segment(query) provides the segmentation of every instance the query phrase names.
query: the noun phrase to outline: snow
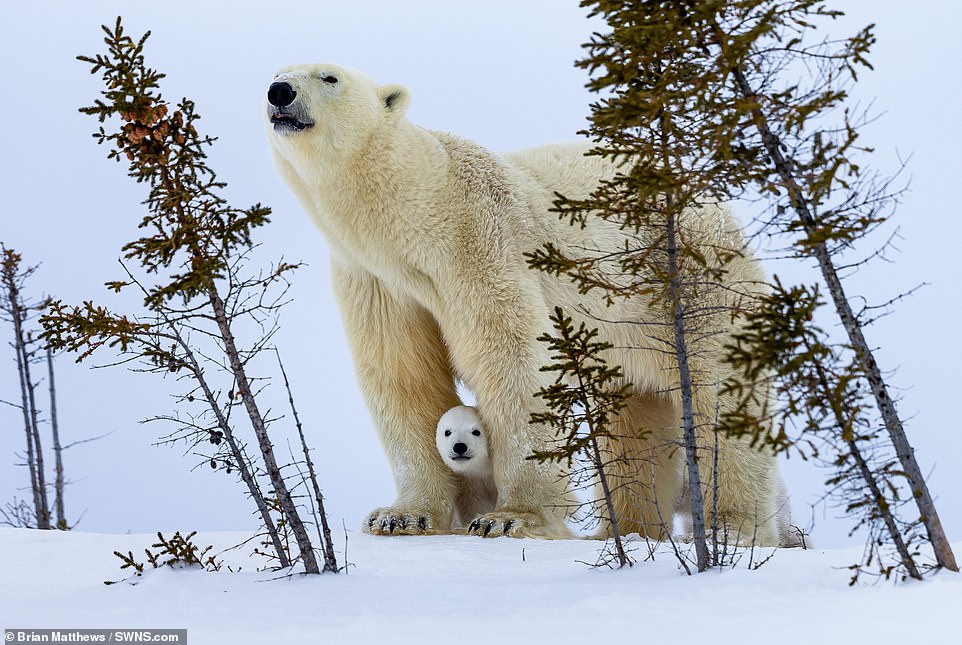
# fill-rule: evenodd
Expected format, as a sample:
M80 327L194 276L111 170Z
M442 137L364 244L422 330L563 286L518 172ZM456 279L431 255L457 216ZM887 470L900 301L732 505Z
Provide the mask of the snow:
M652 560L644 561L645 544L635 542L637 563L627 570L591 569L582 562L594 562L601 543L589 540L550 541L476 538L466 536L378 537L348 532L349 574L278 578L276 573L255 570L260 562L248 556L252 546L220 554L220 558L241 572L161 569L148 571L136 584L103 585L103 581L123 579L114 550L139 554L155 540L154 536L0 529L0 628L187 629L188 642L233 645L275 643L479 643L591 643L614 637L641 642L781 643L959 643L962 635L955 612L962 604L962 575L943 572L920 583L848 586L848 565L857 561L861 550L778 550L760 569L748 570L746 556L736 568L687 577L668 548L660 547ZM207 533L193 539L199 546L214 545L214 552L248 537L239 533ZM343 558L344 535L338 536L338 557Z

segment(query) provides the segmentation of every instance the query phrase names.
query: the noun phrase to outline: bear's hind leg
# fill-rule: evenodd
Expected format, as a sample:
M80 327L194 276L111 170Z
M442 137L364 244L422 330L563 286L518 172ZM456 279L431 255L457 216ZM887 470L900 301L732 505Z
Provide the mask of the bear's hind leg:
M604 442L605 468L612 494L620 535L635 533L657 540L665 539L671 533L674 510L682 487L681 476L684 456L676 438L678 434L678 417L668 397L656 394L633 394L612 425L612 437ZM603 531L608 532L611 528L605 525Z
M729 437L718 434L718 515L719 539L738 546L753 546L773 547L782 545L778 527L779 517L776 495L780 483L776 460L767 449L759 450L749 445L748 438ZM713 469L714 433L704 431L699 438L702 457L699 464L703 495L706 532L710 532L714 511L714 490Z

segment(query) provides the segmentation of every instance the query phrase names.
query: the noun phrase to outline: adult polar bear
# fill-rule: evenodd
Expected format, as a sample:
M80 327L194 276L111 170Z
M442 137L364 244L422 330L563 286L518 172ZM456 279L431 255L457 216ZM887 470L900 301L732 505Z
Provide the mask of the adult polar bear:
M266 111L268 135L276 167L330 243L334 288L353 354L357 376L392 467L398 491L396 502L367 515L363 529L376 534L417 534L444 531L450 526L457 493L455 475L444 465L435 446L435 424L445 411L460 404L454 381L460 377L475 394L487 429L499 499L496 509L473 522L477 535L558 538L570 535L564 521L565 485L554 466L525 459L554 438L546 428L528 424L540 402L532 395L551 378L539 370L550 358L538 336L549 328L549 311L558 304L577 320L589 312L613 348L608 360L621 366L635 393L616 422L615 435L631 436L615 444L624 457L609 474L635 483L619 488L615 505L623 530L658 536L671 516L682 489L683 461L677 448L679 418L672 355L664 350L666 310L645 299L620 300L606 308L600 293L581 295L569 281L528 268L524 254L549 243L571 256L624 249L625 232L598 219L582 230L550 212L556 192L578 199L616 171L607 160L584 156L587 144L552 145L499 156L453 135L422 129L404 118L411 94L403 85L379 86L361 73L333 64L291 66L280 71L268 89ZM752 450L744 441L721 437L719 511L731 530L767 545L778 544L775 501L778 476L774 457ZM712 246L739 244L734 224L724 212L713 207L694 215L710 258ZM693 355L693 372L714 384L727 375L719 356L724 337L715 334ZM756 283L763 279L754 261L745 259L728 266L730 284ZM715 414L715 387L700 388L695 408L704 420ZM732 319L719 315L719 330Z

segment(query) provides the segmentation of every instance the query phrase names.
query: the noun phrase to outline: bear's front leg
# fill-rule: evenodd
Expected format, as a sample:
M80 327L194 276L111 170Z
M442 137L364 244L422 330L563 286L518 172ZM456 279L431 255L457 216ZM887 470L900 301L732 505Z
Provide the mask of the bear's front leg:
M529 537L559 539L573 536L564 521L571 504L567 494L567 480L560 477L557 464L539 463L528 458L537 450L549 447L554 439L553 432L541 425L530 423L531 412L544 410L543 403L534 394L551 380L539 369L550 361L546 346L537 339L548 319L541 295L536 286L536 274L526 268L507 276L487 267L475 275L463 277L471 288L442 290L452 295L453 305L448 308L449 316L441 322L457 368L477 397L479 410L487 430L498 500L495 510L471 519L467 533L485 537Z
M334 287L354 359L358 379L383 446L391 464L399 496L391 506L376 509L367 515L362 524L362 530L380 535L450 533L457 488L455 477L443 463L435 445L436 423L446 410L459 404L448 357L436 322L431 315L413 300L391 292L373 276L361 268L335 262L333 266Z
M469 524L467 533L483 537L527 537L551 539L569 539L573 536L564 519L572 506L567 494L567 480L560 475L557 464L539 463L528 458L535 450L546 448L553 437L544 427L530 424L532 397L512 393L511 388L496 388L492 394L484 385L477 388L479 407L489 432L498 502L494 511L478 516ZM519 370L521 366L516 355L505 363ZM511 383L515 381L495 375L494 382Z

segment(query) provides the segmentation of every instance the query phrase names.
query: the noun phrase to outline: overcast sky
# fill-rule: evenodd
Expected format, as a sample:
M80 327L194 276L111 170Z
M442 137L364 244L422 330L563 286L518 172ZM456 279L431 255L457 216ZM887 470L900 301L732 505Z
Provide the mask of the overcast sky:
M316 457L334 526L357 527L364 513L395 498L390 471L357 390L342 328L329 286L326 243L272 169L262 124L261 101L275 69L290 63L329 61L356 68L382 83L403 82L414 94L408 117L417 124L462 135L498 152L571 139L584 125L591 97L584 89L585 75L572 65L593 28L573 1L459 1L273 3L171 1L161 2L3 2L0 6L0 74L5 82L0 98L0 241L22 253L29 264L43 263L29 287L75 303L88 299L115 304L101 284L119 276L118 249L136 235L144 194L90 137L96 121L76 111L96 98L100 84L75 57L102 51L101 25L123 15L129 33L154 32L147 49L147 64L167 74L161 90L173 102L186 95L196 101L204 132L219 137L210 159L236 207L262 202L274 208L273 222L261 235L260 257L265 264L280 256L308 263L294 278L293 303L284 311L279 342ZM961 44L957 36L962 6L949 0L918 3L861 0L835 3L851 13L842 24L852 28L875 21L879 41L871 58L877 70L864 76L855 93L881 116L866 130L865 141L876 148L873 164L888 172L909 155L911 188L899 210L900 252L853 277L850 288L878 303L925 281L927 285L867 332L902 399L900 408L951 540L962 539L962 441L955 408L960 398L954 378L960 368L959 247L962 231L957 205ZM174 382L118 369L89 370L65 356L58 361L59 414L65 443L110 432L103 440L74 447L66 453L68 516L85 513L80 528L95 532L247 529L255 525L237 482L208 468L189 469L198 461L179 449L151 446L165 430L138 420L170 411ZM832 507L817 506L826 473L794 458L784 465L797 521L815 520L816 543L827 547L848 543L847 524ZM18 410L0 405L0 503L25 494L26 470L13 466L24 442ZM0 350L0 400L19 398L11 349ZM788 270L772 262L770 271Z

